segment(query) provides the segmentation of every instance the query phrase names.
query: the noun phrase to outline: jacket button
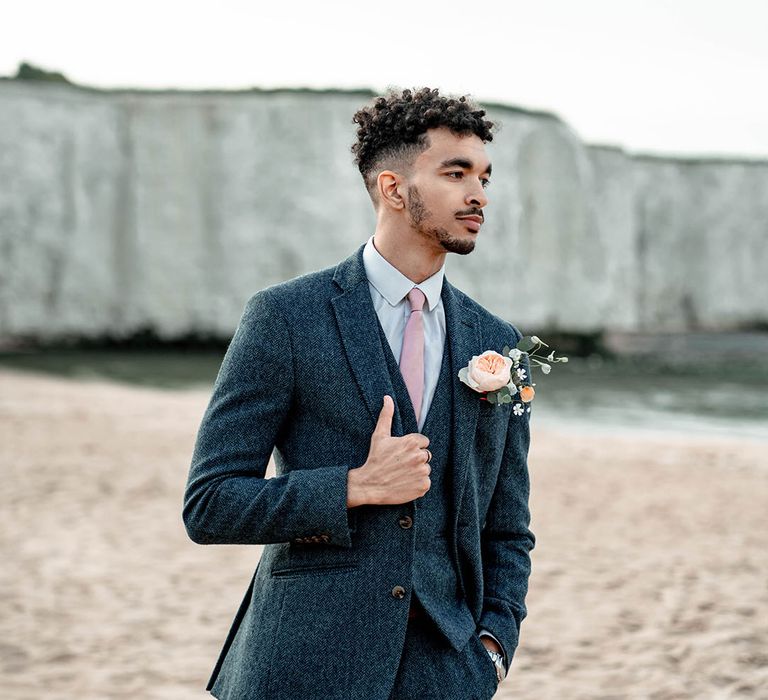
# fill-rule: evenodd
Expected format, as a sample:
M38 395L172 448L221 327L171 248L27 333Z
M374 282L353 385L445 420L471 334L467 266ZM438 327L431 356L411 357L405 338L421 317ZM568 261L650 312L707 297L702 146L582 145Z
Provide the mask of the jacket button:
M405 589L401 586L398 585L393 588L391 593L394 598L399 599L403 599L406 593Z
M411 517L406 515L407 516L402 516L399 520L399 524L402 529L408 529L412 527L413 521Z

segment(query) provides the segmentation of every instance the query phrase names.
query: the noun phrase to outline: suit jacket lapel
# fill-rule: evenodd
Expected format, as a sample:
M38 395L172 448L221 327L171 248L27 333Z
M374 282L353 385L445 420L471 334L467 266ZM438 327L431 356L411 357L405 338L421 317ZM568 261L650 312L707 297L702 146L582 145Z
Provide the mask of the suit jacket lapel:
M372 420L371 433L375 426L382 408L383 395L388 394L394 398L394 393L378 331L378 321L371 297L362 257L363 245L351 256L340 263L336 268L333 279L343 292L331 300L346 355ZM395 411L393 419L393 434L403 434L399 413Z
M482 354L482 339L478 317L476 312L461 304L457 291L444 277L442 296L446 319L446 342L450 343L451 359L450 386L453 392L452 423L454 445L453 450L453 502L455 506L454 517L457 518L468 473L468 452L473 443L479 414L480 399L479 395L463 384L458 377L459 370L467 365L472 356Z

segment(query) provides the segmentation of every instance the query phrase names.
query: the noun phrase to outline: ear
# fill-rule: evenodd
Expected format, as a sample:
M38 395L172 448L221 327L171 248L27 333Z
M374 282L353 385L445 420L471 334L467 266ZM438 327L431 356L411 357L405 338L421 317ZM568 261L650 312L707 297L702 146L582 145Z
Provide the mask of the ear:
M401 176L393 171L389 170L385 170L380 172L377 178L377 189L380 203L397 210L402 210L405 206L405 202L401 192L404 187L404 183Z

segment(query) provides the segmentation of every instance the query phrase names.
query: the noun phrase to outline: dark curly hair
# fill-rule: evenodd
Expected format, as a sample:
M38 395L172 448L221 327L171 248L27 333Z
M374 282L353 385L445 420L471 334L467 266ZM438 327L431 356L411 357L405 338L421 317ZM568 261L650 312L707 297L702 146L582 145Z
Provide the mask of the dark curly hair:
M357 140L351 148L367 189L376 202L376 179L378 172L386 165L391 167L397 162L410 161L430 146L426 131L433 128L446 127L456 134L465 135L475 134L484 142L492 142L495 124L484 119L486 112L481 109L466 96L448 97L439 95L439 90L426 87L413 91L405 89L400 93L391 89L386 95L376 98L372 104L361 109L354 115L353 122L358 123Z

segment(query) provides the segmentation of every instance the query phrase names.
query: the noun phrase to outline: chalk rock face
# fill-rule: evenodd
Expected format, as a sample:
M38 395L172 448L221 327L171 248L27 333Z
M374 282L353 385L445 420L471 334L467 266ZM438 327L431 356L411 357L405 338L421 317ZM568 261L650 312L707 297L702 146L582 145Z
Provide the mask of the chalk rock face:
M281 91L269 92L185 92L101 91L62 85L3 80L0 89L0 340L126 337L148 330L167 340L188 335L230 337L249 295L270 284L335 264L365 242L376 226L373 209L349 150L355 137L354 112L371 98L367 93ZM446 277L485 306L530 334L546 328L570 331L715 329L768 321L768 245L768 163L635 158L616 148L587 146L557 117L492 106L488 114L503 127L487 147L494 169L485 224L471 256L448 255Z
M636 265L643 283L638 292L639 325L642 329L661 330L730 328L768 320L768 164L730 161L720 163L639 158L633 165L637 217L636 238Z

